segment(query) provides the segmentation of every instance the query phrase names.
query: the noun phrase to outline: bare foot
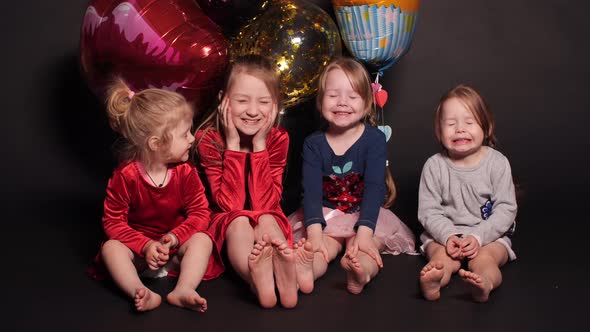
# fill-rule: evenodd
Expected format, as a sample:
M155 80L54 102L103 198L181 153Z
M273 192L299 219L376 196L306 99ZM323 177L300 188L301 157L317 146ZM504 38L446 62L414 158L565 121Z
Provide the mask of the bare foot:
M207 309L207 303L206 299L200 296L195 290L191 289L175 289L167 295L167 301L171 304L180 307L199 312L205 312Z
M295 260L295 254L286 241L281 242L280 240L273 240L272 243L274 249L273 260L273 266L276 284L278 289L282 306L286 308L292 308L296 306L297 302L297 280Z
M295 262L296 268L297 282L299 286L299 290L304 293L308 294L312 292L314 287L313 260L315 255L312 249L312 244L308 242L307 243L305 239L301 239L295 246L296 252L295 251L296 258Z
M431 301L439 299L440 295L441 281L444 275L443 266L442 262L430 262L424 266L420 273L420 283L423 295L426 299Z
M472 297L476 302L485 302L487 301L492 290L493 286L488 280L481 276L470 271L460 269L458 273L465 283L466 282L469 286L471 291Z
M264 241L264 236L262 241L257 241L249 257L248 264L250 271L253 289L257 295L260 305L265 308L271 308L275 306L277 301L274 285L273 266L273 249L270 242Z
M350 293L355 294L360 294L366 284L370 281L370 277L362 268L360 263L356 257L350 257L345 254L342 258L340 262L342 267L347 271L347 289Z
M161 296L158 294L144 287L145 288L140 288L136 290L134 298L134 303L136 310L141 312L145 311L149 311L154 309L158 307L161 303Z

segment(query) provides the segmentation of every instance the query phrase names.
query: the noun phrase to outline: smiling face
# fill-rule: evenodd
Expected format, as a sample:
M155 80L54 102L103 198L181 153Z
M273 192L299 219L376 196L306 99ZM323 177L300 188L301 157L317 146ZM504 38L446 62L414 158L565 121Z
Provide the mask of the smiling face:
M192 118L185 118L187 119L180 120L178 124L170 131L171 139L170 145L167 154L167 162L169 163L184 162L188 160L190 152L191 147L195 140L195 138L191 131L192 127Z
M324 119L329 123L330 129L336 129L340 131L355 128L362 125L361 121L365 115L365 102L359 93L354 90L345 72L338 67L329 71L326 75L324 93L321 102L321 113Z
M232 121L240 134L246 136L253 136L261 129L264 124L267 117L272 116L274 99L264 81L254 76L244 73L239 73L235 76L234 81L228 94L230 115Z
M450 98L443 103L440 121L440 132L438 133L439 139L448 152L450 158L456 160L465 159L471 156L476 156L481 152L484 139L484 132L477 119L459 98Z

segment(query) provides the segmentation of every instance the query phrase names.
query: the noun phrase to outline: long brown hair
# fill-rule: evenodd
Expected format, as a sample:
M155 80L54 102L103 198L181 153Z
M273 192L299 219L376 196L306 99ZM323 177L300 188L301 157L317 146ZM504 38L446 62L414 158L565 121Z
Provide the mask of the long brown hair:
M443 106L446 101L453 98L457 98L473 115L476 121L482 129L484 136L483 144L494 148L496 147L497 141L494 131L495 129L495 120L487 104L481 95L473 88L465 84L459 84L444 94L440 100L435 113L434 121L435 135L438 141L442 146L441 135L441 122Z
M319 86L316 98L316 107L321 113L321 108L322 100L325 94L325 89L327 74L331 71L337 69L342 70L347 77L354 91L358 93L364 102L364 114L363 121L368 122L371 126L376 127L377 123L376 109L373 99L373 91L369 74L363 65L354 59L349 57L337 57L330 62L324 69L319 79ZM397 192L394 180L390 170L389 165L385 165L385 179L387 190L387 194L384 202L383 207L388 208L392 205L396 197Z

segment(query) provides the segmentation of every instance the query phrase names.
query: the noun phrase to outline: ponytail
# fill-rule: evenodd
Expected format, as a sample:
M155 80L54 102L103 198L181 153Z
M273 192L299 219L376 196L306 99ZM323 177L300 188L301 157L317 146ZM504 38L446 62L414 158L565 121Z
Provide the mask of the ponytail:
M128 128L127 117L131 107L133 93L123 80L118 79L109 87L106 102L107 113L110 125L113 130L128 139Z

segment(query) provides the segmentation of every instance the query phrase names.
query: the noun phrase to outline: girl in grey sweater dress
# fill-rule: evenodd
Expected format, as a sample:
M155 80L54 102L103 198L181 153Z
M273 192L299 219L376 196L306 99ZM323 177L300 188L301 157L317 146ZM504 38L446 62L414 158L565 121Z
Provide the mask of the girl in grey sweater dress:
M418 218L425 230L420 238L422 243L420 249L429 261L420 272L420 285L424 297L429 300L437 300L440 296L440 289L449 283L452 274L458 272L461 278L469 285L473 299L479 302L487 301L492 290L501 285L502 277L499 267L517 257L511 247L511 236L514 230L517 207L510 165L506 157L495 149L494 123L492 115L481 96L471 87L460 84L442 97L435 115L435 133L444 150L429 158L424 166L420 180ZM463 261L467 262L468 269L460 268Z

